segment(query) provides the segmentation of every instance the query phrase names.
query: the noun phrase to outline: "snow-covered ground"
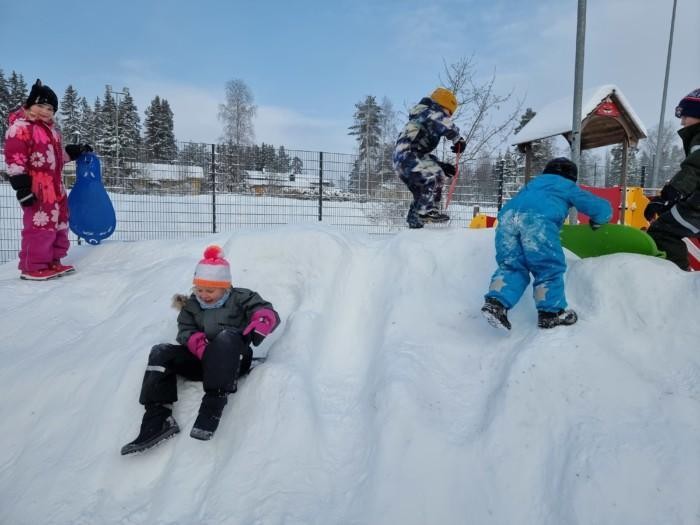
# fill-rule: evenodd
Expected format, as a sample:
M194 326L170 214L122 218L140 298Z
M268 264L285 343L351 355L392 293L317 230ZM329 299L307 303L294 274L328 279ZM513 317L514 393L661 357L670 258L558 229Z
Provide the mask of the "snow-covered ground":
M478 313L493 268L493 230L427 229L380 237L316 226L299 225L182 240L126 242L109 240L99 246L74 246L66 260L79 268L75 275L43 283L19 281L15 261L0 266L0 323L1 343L0 523L9 525L152 524L379 524L688 525L700 523L700 326L697 321L700 273L682 273L668 262L630 254L569 261L567 296L581 318L577 326L538 331L532 298L527 294L511 314L513 332L507 335L490 327ZM201 396L201 384L182 382L174 414L183 432L146 454L122 457L118 449L137 435L142 411L137 398L150 346L174 339L176 311L169 306L172 294L189 290L192 271L206 244L220 243L228 254L236 284L256 290L277 307L284 323L256 352L267 355L267 361L242 380L212 441L203 443L188 436Z

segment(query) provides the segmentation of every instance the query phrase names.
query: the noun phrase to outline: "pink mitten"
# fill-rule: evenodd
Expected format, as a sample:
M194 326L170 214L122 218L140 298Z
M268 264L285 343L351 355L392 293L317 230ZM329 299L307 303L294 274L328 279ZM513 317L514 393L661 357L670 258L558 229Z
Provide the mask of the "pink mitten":
M208 342L206 336L204 332L194 332L189 338L187 342L187 346L190 352L194 355L201 360L204 353L206 349Z
M264 337L270 334L275 328L278 322L278 318L276 314L273 310L267 308L263 308L254 312L251 318L251 322L246 327L243 332L244 336L249 334L252 330L258 334Z

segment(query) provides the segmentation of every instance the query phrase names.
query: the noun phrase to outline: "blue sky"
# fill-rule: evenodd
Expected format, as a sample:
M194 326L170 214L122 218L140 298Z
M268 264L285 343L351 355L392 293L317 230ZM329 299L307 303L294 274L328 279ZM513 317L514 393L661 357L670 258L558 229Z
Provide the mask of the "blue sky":
M33 0L30 6L20 1L4 1L0 11L0 69L21 72L29 83L38 76L61 95L69 83L90 100L103 94L105 84L130 88L142 113L156 94L168 99L174 111L177 139L213 142L221 133L216 106L223 101L226 80L242 78L251 89L259 109L255 123L257 140L298 149L352 152L355 142L347 134L355 104L366 96L388 97L399 111L439 86L443 65L473 55L479 76L486 78L496 71L498 92L513 92L535 110L548 101L568 95L572 91L577 0L416 1L412 0L268 1L140 1L102 2ZM656 0L641 7L639 0L588 0L585 85L615 84L622 90L648 128L658 124L672 0ZM700 85L700 1L679 0L667 116L680 97Z

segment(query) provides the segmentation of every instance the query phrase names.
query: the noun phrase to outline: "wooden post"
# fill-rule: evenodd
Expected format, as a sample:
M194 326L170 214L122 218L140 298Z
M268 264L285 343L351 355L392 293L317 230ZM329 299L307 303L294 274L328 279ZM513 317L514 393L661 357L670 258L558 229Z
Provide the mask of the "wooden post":
M628 152L629 139L626 137L622 143L623 148L622 151L622 155L621 178L620 182L621 188L621 211L619 220L620 224L625 224L625 214L627 207L627 191L626 193L627 185Z

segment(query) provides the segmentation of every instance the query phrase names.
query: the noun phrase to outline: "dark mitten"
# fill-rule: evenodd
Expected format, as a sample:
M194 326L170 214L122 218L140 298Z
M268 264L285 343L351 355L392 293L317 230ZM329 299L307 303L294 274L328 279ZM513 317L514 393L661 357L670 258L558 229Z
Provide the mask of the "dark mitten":
M666 201L669 208L674 204L683 199L685 195L674 187L667 183L662 189L660 194L661 200Z
M460 154L466 150L466 140L462 137L460 137L458 141L454 143L451 149L454 153Z
M81 154L91 152L94 150L89 144L70 144L65 146L65 149L69 156L72 161L75 161Z
M30 206L36 202L36 197L31 190L31 177L27 174L20 174L9 177L9 179L11 186L16 192L17 199L22 206L26 207Z
M669 203L660 197L653 197L647 205L644 211L644 216L647 221L651 221L672 207L674 203Z
M437 164L439 164L442 170L446 176L451 178L455 175L456 171L455 166L451 164L447 163L440 162Z

